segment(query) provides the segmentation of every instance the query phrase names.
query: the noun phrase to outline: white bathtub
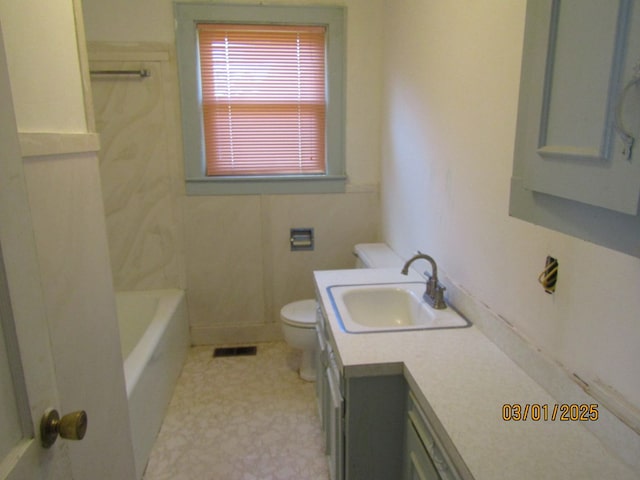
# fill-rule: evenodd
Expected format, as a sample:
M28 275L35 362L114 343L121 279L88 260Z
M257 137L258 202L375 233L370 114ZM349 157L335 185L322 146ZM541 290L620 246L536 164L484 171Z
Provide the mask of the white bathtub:
M137 479L141 478L147 463L150 452L160 428L175 385L184 363L190 342L186 305L183 291L174 289L132 292L117 292L116 301L123 355L125 376Z

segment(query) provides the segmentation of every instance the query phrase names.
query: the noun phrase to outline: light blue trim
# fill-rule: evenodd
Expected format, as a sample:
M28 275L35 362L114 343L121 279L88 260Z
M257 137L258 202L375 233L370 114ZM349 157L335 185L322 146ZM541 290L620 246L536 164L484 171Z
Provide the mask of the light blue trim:
M313 177L237 177L215 178L186 178L186 194L191 195L223 195L246 194L308 194L331 193L345 193L346 176L323 176Z
M182 111L183 146L187 195L215 195L276 193L340 193L345 191L346 177L344 147L345 111L345 54L346 46L345 9L341 7L272 6L175 3L176 37ZM322 25L327 27L327 97L326 132L327 175L266 177L235 177L217 178L207 177L205 173L203 125L200 104L200 88L196 23L205 21L237 23Z

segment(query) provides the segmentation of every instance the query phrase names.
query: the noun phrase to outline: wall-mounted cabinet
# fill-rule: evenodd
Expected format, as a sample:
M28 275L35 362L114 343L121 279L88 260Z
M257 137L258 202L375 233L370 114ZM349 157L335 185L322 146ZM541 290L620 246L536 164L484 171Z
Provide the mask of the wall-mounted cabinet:
M636 256L640 256L640 219L638 212L640 197L640 140L634 142L640 135L640 3L635 0L604 2L596 0L529 0L527 8L517 132L511 195L510 212L513 216Z

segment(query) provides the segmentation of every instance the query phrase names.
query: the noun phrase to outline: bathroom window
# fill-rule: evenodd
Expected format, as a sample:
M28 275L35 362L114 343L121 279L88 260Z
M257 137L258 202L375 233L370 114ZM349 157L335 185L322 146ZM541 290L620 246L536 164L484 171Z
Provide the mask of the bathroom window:
M288 26L220 24L201 23L197 25L198 34L206 167L206 176L276 175L325 174L324 132L325 128L325 26Z
M322 193L344 191L343 116L343 42L344 32L343 9L338 7L285 7L180 4L176 5L178 55L182 111L186 185L189 194Z

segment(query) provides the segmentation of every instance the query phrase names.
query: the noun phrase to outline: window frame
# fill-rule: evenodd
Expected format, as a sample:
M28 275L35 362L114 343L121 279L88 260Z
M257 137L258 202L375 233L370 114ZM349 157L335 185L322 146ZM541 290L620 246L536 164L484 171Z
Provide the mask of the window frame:
M345 191L346 177L344 148L345 102L345 13L343 7L332 7L230 5L175 3L177 59L179 71L183 145L186 191L187 195L276 194L326 193L341 193ZM327 65L326 146L326 173L322 175L235 176L213 177L206 175L205 152L200 95L200 75L198 49L197 24L204 22L247 24L258 24L293 25L297 24L325 26L327 30L326 61Z

